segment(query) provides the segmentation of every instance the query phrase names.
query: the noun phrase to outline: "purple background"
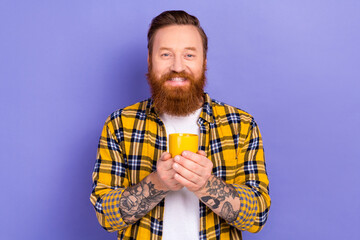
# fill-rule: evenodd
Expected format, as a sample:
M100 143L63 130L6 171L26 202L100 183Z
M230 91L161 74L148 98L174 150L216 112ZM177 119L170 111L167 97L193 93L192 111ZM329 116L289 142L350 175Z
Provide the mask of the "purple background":
M98 139L105 119L112 111L149 97L149 92L144 75L147 70L146 32L151 19L165 9L183 9L199 18L209 38L208 71L208 91L212 97L251 112L259 124L264 139L272 202L268 223L259 234L244 233L244 239L359 239L360 213L359 134L360 44L359 23L360 2L356 0L240 1L164 1L114 1L77 0L47 1L1 0L0 5L0 58L1 166L0 178L1 184L0 239L116 239L115 233L107 233L97 222L89 197L91 190L91 174L95 161Z

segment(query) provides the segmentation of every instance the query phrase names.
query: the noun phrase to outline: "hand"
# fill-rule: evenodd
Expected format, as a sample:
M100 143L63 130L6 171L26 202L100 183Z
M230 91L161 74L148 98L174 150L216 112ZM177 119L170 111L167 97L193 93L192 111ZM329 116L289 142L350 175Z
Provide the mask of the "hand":
M174 160L175 159L171 158L171 154L167 152L163 152L159 160L157 162L156 169L156 174L160 183L162 184L163 188L167 191L177 191L183 188L183 187L174 177L175 173L176 173L172 166L174 164Z
M173 168L176 172L175 176L175 180L188 189L189 191L196 192L202 189L205 185L212 174L213 163L207 158L204 151L198 151L198 154L188 151L184 151L181 156L175 156L174 161Z

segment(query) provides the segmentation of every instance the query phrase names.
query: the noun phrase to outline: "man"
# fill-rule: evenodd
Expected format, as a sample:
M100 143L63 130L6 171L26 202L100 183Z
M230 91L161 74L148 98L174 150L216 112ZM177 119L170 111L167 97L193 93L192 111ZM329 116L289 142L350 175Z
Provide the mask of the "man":
M246 230L252 232L260 231L266 221L270 204L270 198L268 194L268 180L265 167L262 139L258 128L252 116L245 112L234 107L213 100L204 92L206 67L207 37L196 18L183 11L166 11L153 19L148 34L148 72L147 77L152 93L152 98L114 112L107 119L100 138L96 163L93 175L93 191L90 199L95 208L99 222L107 231L118 231L118 239L241 239L241 231ZM199 150L196 154L185 150L180 156L171 156L167 151L168 133L199 133Z

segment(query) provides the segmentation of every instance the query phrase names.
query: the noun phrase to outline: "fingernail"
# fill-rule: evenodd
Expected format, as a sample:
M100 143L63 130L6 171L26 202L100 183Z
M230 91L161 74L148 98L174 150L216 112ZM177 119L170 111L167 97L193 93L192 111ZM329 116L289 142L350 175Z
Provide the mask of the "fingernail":
M188 152L187 154L187 151L183 151L182 155L185 156L187 156Z
M178 168L178 164L176 162L173 166L173 168L177 169Z
M177 161L181 160L180 159L180 156L176 155L178 156L175 156L174 160Z

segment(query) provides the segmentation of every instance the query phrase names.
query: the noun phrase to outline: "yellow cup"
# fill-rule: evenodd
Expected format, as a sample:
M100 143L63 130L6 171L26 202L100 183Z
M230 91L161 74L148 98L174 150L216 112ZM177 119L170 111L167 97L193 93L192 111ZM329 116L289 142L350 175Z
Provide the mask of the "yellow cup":
M177 155L181 155L181 153L185 150L190 151L196 153L198 150L198 135L194 134L184 133L175 133L169 135L169 151L173 158Z

